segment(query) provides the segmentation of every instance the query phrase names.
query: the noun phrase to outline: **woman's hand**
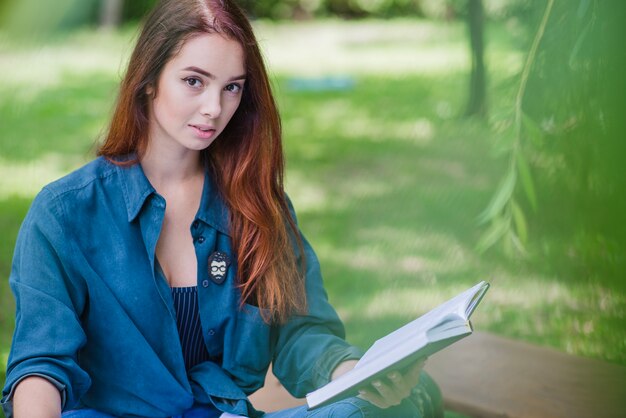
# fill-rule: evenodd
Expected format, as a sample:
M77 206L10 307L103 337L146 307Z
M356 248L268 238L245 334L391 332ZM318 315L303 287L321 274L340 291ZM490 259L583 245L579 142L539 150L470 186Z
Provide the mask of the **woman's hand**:
M403 373L396 371L389 373L385 379L379 379L375 381L370 385L360 390L358 396L363 399L382 409L385 409L399 404L410 395L412 390L419 382L419 376L424 366L426 359L424 358L415 363ZM351 360L342 363L332 372L332 380L344 373L352 369L356 365L357 361Z

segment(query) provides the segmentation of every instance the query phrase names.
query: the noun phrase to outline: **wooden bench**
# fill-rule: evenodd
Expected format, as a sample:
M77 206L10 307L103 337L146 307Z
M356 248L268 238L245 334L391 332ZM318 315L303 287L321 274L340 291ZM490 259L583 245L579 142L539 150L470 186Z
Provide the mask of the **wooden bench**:
M549 348L540 347L482 332L476 333L433 356L427 362L426 369L437 381L443 393L445 409L476 418L528 418L532 417L567 418L583 417L616 418L626 418L626 367L586 358L569 355ZM291 397L270 372L265 387L251 397L253 403L260 409L269 411L305 404L304 400Z

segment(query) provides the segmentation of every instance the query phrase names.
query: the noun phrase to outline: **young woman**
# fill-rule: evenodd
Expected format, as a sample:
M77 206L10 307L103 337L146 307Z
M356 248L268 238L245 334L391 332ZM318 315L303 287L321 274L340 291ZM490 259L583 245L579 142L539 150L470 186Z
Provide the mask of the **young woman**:
M404 374L396 373L363 389L360 396L309 412L303 407L267 414L255 410L246 397L262 386L269 364L284 386L295 396L303 396L353 367L360 353L345 342L342 324L326 299L316 256L297 228L294 213L282 187L283 167L280 121L267 76L251 26L240 9L230 0L162 0L148 17L129 63L111 123L96 160L66 177L45 187L34 201L19 233L10 280L18 310L2 403L8 417L65 417L99 417L122 416L157 417L186 416L218 417L223 413L254 417L409 417L441 415L440 394L418 364Z

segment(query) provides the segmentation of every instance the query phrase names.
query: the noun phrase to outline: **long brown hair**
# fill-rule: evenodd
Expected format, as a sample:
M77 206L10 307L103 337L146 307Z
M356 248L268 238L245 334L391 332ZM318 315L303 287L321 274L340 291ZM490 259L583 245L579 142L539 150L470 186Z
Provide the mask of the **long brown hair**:
M220 137L203 153L215 182L230 211L230 227L234 250L237 258L238 282L242 296L242 303L253 303L258 306L267 322L284 322L292 313L303 313L306 309L306 300L302 244L295 222L290 213L283 186L284 161L280 118L260 51L250 23L241 9L232 0L161 0L147 17L128 65L108 132L97 153L113 161L129 154L137 155L136 163L145 151L148 143L148 106L150 98L146 91L147 86L157 85L158 78L165 64L178 53L185 41L198 34L217 33L240 43L244 51L247 78L240 105Z

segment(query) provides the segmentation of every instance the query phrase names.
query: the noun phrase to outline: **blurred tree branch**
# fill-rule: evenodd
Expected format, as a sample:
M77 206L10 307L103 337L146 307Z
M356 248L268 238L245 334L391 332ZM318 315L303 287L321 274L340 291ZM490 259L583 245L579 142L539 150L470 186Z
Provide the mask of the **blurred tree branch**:
M466 116L475 116L485 117L487 113L486 86L486 80L484 58L484 14L482 0L469 0L468 9L468 19L470 36L471 58L471 73L470 80L469 99L466 111Z
M100 27L105 28L111 28L118 27L122 20L122 13L124 4L124 0L102 0L101 4L100 15Z

